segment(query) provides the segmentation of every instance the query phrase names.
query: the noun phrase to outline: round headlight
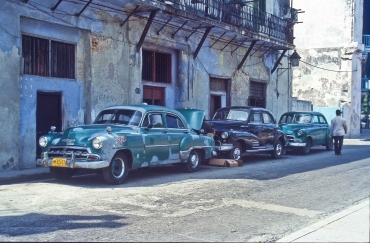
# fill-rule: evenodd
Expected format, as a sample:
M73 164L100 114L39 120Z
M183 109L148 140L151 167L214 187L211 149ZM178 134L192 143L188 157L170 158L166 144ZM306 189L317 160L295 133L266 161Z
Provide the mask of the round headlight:
M96 149L101 149L103 145L103 142L97 137L93 139L92 144L93 148Z
M42 147L46 147L48 143L48 141L46 137L42 136L39 138L39 145Z
M228 133L227 132L223 132L221 135L221 138L226 139L228 137Z
M297 131L297 136L302 136L303 134L304 133L300 130Z

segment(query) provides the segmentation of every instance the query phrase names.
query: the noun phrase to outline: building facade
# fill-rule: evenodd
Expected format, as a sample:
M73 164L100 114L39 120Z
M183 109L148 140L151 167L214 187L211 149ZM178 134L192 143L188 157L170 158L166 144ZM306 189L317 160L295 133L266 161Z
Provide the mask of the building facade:
M331 0L322 1L316 0L307 1L303 0L295 0L293 7L298 10L299 22L295 27L295 41L296 49L301 57L300 67L293 68L293 86L292 91L294 96L300 99L312 101L314 111L315 110L323 112L328 120L335 116L335 109L342 109L343 115L349 126L347 137L352 138L360 137L361 98L362 54L364 48L362 41L363 0L351 0L347 1Z
M163 1L131 0L94 0L86 1L50 0L4 0L0 6L0 72L1 101L0 105L1 133L5 142L0 150L0 172L35 167L35 161L40 153L38 149L38 138L49 131L51 125L59 132L70 126L91 123L101 109L111 105L148 103L174 108L190 107L205 110L207 119L211 117L216 109L228 105L250 105L264 107L271 110L277 118L284 112L292 109L297 101L291 97L291 73L286 58L293 49L293 21L289 0L230 1L186 0Z

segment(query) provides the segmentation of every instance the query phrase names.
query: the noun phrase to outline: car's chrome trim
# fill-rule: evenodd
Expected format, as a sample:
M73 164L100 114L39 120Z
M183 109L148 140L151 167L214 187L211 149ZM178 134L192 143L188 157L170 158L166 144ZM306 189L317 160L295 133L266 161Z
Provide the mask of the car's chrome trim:
M190 153L193 148L188 149L190 150L180 151L180 159L183 160L187 160L189 158L190 154Z
M306 143L296 142L289 142L288 147L305 147L306 145Z
M220 151L220 152L224 151L228 151L233 149L234 147L234 145L232 144L222 144L218 146L216 146L216 151Z
M66 167L63 168L73 168L94 169L98 169L108 167L110 163L110 161L103 160L102 161L100 156L95 154L89 154L88 158L90 157L94 157L98 160L90 161L86 159L76 158L75 157L73 152L71 156L72 157L60 157L66 159ZM53 158L49 158L48 153L49 152L44 152L43 154L43 158L41 159L37 159L36 163L38 166L51 167Z

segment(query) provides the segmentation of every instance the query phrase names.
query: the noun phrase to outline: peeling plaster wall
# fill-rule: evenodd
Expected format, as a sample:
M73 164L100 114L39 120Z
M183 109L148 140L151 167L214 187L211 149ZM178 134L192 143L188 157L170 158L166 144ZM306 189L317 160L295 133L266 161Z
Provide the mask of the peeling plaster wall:
M311 101L314 107L341 108L346 107L344 116L349 124L349 131L346 137L358 137L360 133L361 81L361 57L363 46L361 39L362 33L362 12L363 0L329 0L325 1L315 0L310 1L300 0L296 0L293 7L297 9L301 9L304 13L299 14L299 19L302 23L295 25L294 32L297 51L301 57L300 67L293 69L293 82L292 95L298 97L298 99Z
M143 94L143 87L146 83L141 81L142 52L135 49L146 24L145 20L133 17L121 27L120 23L128 17L117 12L109 13L99 10L87 8L80 17L73 15L81 9L67 9L68 4L61 3L56 12L51 11L52 3L39 0L32 1L32 5L17 1L6 0L0 7L0 26L0 69L3 74L0 78L1 92L0 114L2 118L2 133L7 141L6 146L0 150L0 170L21 169L35 166L36 142L36 121L37 91L62 92L63 129L70 126L72 120L77 120L77 124L91 123L101 109L111 105L124 104L138 104L142 102ZM217 37L209 36L208 37L194 60L193 55L203 35L196 33L187 40L188 32L181 30L173 37L174 30L167 26L157 34L158 27L154 23L149 30L142 47L172 53L173 84L149 84L166 88L166 106L172 108L190 107L205 110L207 118L210 107L209 82L211 76L230 80L230 105L247 105L250 92L250 81L266 83L266 105L277 118L291 107L290 97L290 83L288 74L277 78L276 74L271 75L270 72L278 57L278 53L264 55L258 51L249 56L240 70L236 70L248 48L233 45L220 41L211 47ZM21 37L22 33L74 43L76 47L76 80L60 79L21 74ZM275 13L285 0L278 0L267 10Z
M14 170L19 169L19 142L18 138L19 130L19 119L20 121L19 112L19 94L18 90L19 84L19 64L20 60L18 54L18 49L15 47L9 50L5 50L2 42L0 50L0 74L0 93L1 91L0 100L0 134L2 134L2 141L4 141L0 148L0 170Z

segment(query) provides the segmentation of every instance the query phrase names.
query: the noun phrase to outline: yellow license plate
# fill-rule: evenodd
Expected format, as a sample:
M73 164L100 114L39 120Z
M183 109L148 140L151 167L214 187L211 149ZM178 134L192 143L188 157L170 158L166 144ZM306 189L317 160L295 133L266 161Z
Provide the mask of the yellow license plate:
M53 158L52 161L52 166L62 167L66 167L66 159L64 158Z

